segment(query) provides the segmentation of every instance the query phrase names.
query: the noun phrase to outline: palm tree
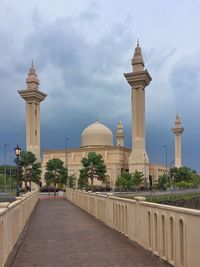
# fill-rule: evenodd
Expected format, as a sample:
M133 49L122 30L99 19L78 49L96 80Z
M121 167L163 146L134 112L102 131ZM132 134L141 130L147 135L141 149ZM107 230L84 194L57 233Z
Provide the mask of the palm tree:
M41 171L41 164L37 162L37 158L36 157L32 152L28 151L23 151L20 153L19 162L20 167L22 174L22 180L24 181L25 187L25 192L27 192L27 182L29 181L31 186L31 181L38 183L39 183L40 179Z
M46 164L46 168L45 179L48 185L49 184L53 184L54 188L54 195L56 195L56 185L60 183L62 184L66 184L66 177L67 177L66 173L67 171L65 167L64 168L64 163L59 159L55 159L57 158L49 160Z
M41 169L41 163L37 162L36 163L35 162L29 170L28 177L27 181L28 180L30 184L30 189L31 187L31 183L33 182L37 184L38 185L40 184L41 172L42 172Z
M91 182L91 187L93 192L93 185L94 179L97 179L103 181L106 179L106 174L105 176L106 171L106 167L103 160L101 155L94 152L89 152L87 157L83 158L82 158L81 162L83 167L80 171L80 179L82 180L86 179L86 183L88 179L89 178Z

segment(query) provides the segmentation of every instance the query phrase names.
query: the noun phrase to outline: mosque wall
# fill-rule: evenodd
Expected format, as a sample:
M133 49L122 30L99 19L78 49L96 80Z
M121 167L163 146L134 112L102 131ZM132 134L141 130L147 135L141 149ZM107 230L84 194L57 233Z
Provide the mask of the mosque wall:
M91 148L69 149L66 154L66 150L60 150L44 151L43 155L42 168L42 185L46 184L45 183L44 176L45 172L45 168L47 161L54 158L58 158L63 161L65 166L67 166L70 175L75 174L78 180L80 168L82 168L81 161L83 157L86 157L89 152L96 152L97 154L101 154L106 166L107 171L107 175L108 175L110 179L110 183L112 187L114 186L117 178L121 173L121 171L128 169L128 162L130 151L127 149L120 147L96 147ZM94 180L94 184L99 184L99 181Z
M158 179L160 175L161 176L166 173L166 167L164 165L158 164L149 164L149 172L152 178L153 185Z
M67 167L70 175L76 174L77 180L79 176L79 172L82 167L81 162L82 157L86 157L89 152L96 152L97 154L101 154L106 166L107 172L108 177L109 176L110 180L110 184L113 188L118 176L124 171L128 171L129 162L130 150L118 146L116 147L102 147L104 148L99 147L74 149L69 149L66 154L66 150L58 150L44 151L43 155L42 168L42 185L46 184L44 178L45 170L45 166L49 159L58 158L63 161L65 167L67 163ZM166 170L165 166L160 164L149 164L149 168L153 184L157 181L159 176L165 174ZM94 184L99 184L99 181L94 180ZM67 154L67 159L66 157Z

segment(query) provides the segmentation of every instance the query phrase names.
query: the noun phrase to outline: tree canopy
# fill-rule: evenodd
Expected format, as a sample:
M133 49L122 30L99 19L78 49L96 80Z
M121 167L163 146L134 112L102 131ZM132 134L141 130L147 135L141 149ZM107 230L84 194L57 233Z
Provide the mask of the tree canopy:
M19 160L20 174L22 181L24 181L25 187L25 193L27 190L27 182L29 181L31 188L31 182L36 182L34 183L39 184L41 176L41 164L38 162L36 157L32 152L28 151L22 151L20 154Z
M138 172L137 170L133 173L123 172L122 174L118 176L116 183L117 184L115 184L118 189L127 191L128 190L136 188L142 184L144 180L144 174L142 172Z
M194 187L199 185L200 183L200 177L195 170L192 169L184 166L179 168L174 167L170 169L171 179L172 179L174 184L179 187Z
M89 152L87 157L82 158L81 162L82 164L82 168L80 171L80 176L78 182L79 187L82 188L88 185L88 179L90 180L92 191L93 189L93 185L94 179L100 180L100 181L104 182L106 179L106 167L104 163L104 161L101 155L94 152Z
M64 163L59 159L55 158L50 160L46 163L46 169L45 178L47 185L53 185L54 187L54 194L56 194L56 187L58 184L62 185L66 185L67 179L67 170L64 166Z
M183 188L195 187L199 185L200 183L200 177L195 170L193 170L190 168L184 166L179 168L175 167L171 168L169 172L169 175L166 174L160 175L156 185L155 188L165 190L168 188L174 187Z

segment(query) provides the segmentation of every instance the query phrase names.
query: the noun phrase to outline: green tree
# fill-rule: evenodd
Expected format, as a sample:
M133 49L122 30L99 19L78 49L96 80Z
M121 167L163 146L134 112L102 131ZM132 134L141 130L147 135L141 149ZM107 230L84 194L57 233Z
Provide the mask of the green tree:
M183 166L184 167L177 168L175 167L170 170L171 175L171 179L172 179L174 184L180 185L180 182L186 186L186 184L187 182L188 183L188 187L191 186L198 186L200 183L200 177L195 170L193 170L190 168ZM186 182L184 183L182 183L183 182Z
M41 172L41 163L37 162L32 165L32 168L29 169L29 171L28 180L30 184L30 189L31 187L31 182L33 182L37 184L38 186L40 183L42 170Z
M194 186L199 186L200 184L200 176L196 173L192 173L191 177L191 181Z
M32 181L38 184L40 180L41 172L41 164L37 162L36 156L31 152L29 151L22 151L20 154L19 161L20 171L20 175L23 182L24 180L25 188L25 192L27 192L27 182L29 181L31 185L31 181Z
M133 186L136 187L141 185L144 181L144 174L143 173L136 170L132 175L133 182Z
M122 174L118 176L115 184L117 188L118 187L121 191L122 190L128 191L127 190L132 188L133 185L132 174L127 172L123 172Z
M93 191L93 185L94 179L97 179L102 181L103 182L105 181L106 177L105 172L106 174L106 167L103 160L101 155L94 152L89 152L87 157L82 158L81 162L83 167L82 168L80 171L80 175L79 179L80 181L78 182L79 186L83 186L88 184L88 179L90 179L92 191Z
M88 187L89 183L88 182L88 178L85 173L85 171L81 169L80 172L78 182L78 188L80 189L84 189Z
M7 190L11 188L11 189L16 188L16 166L8 165L6 167L6 188ZM0 166L0 188L5 189L5 166L3 165L4 166Z
M118 176L117 180L115 185L121 190L125 190L126 191L130 189L136 188L142 184L144 180L144 175L143 173L136 170L134 173L123 172L122 174Z
M56 188L57 184L62 184L60 185L66 184L67 171L65 167L64 168L64 163L59 159L55 158L50 160L46 163L46 169L45 178L46 182L49 186L51 183L54 187L54 195L56 195Z
M70 188L74 188L76 185L76 175L74 174L70 174L72 175L69 175L67 179L68 179L69 186Z
M170 180L169 176L165 173L165 174L159 176L158 179L156 186L156 188L162 190L166 190L169 186L170 188Z

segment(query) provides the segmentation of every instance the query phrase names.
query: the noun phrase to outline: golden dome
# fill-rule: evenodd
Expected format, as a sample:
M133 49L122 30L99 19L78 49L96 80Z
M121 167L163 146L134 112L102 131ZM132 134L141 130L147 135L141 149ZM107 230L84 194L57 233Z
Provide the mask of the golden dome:
M81 135L81 147L92 146L113 146L113 135L111 130L107 127L98 121L95 122L84 129Z

